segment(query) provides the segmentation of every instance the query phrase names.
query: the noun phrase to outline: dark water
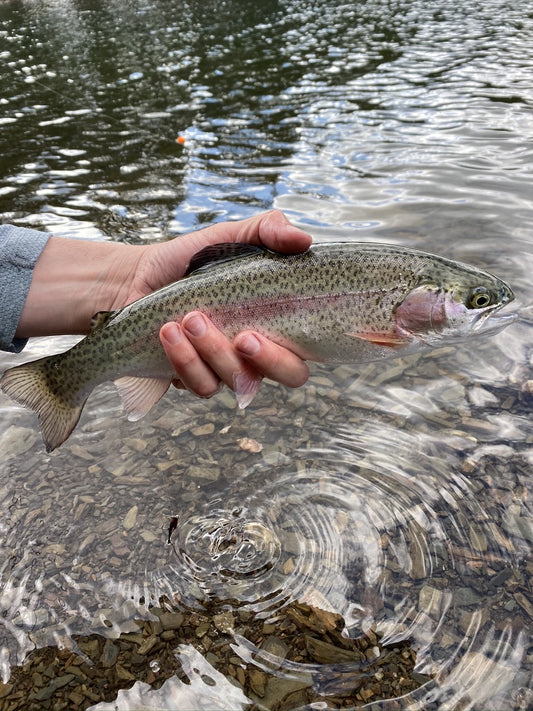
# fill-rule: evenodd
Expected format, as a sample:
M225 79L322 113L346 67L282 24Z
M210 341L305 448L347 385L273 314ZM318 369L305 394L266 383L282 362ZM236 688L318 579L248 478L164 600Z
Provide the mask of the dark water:
M303 600L342 614L352 635L375 626L388 639L410 639L417 654L417 670L434 680L399 702L399 708L520 709L533 705L532 483L533 231L533 4L521 2L270 2L56 2L0 2L0 212L3 220L45 229L57 235L138 242L171 237L216 221L242 218L276 206L320 240L337 238L394 242L474 263L510 281L517 295L520 321L494 337L426 356L361 368L314 369L309 386L297 392L266 384L247 414L237 413L229 392L206 403L172 392L139 424L126 423L111 385L95 393L76 433L56 455L44 456L34 417L2 399L0 445L2 675L36 645L58 644L72 633L106 632L105 619L117 635L161 593L193 607L206 599L233 599L267 620L293 600ZM143 703L202 709L246 707L247 699L190 649L180 651L183 668L205 669L214 686L194 676L194 693L176 677L156 691L142 691ZM38 339L27 348L28 358L62 349L69 339ZM172 546L165 544L169 517L180 514ZM250 645L236 638L235 655L250 663ZM280 661L278 684L296 673ZM18 362L17 356L2 356L2 367Z

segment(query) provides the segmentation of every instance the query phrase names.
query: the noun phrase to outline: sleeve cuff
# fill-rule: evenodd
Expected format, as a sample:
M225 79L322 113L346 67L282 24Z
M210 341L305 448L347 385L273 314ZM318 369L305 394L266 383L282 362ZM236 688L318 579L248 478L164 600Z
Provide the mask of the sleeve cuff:
M0 225L0 350L18 353L26 346L27 339L20 339L15 337L17 328L29 290L35 265L48 240L51 235L36 230L8 225Z

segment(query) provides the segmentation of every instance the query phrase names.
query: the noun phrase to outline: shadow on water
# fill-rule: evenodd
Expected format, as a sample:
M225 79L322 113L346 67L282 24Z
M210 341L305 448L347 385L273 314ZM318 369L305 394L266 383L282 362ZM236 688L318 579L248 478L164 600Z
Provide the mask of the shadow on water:
M214 221L244 217L274 205L317 238L388 241L440 253L488 268L511 282L519 300L520 322L489 339L361 369L314 367L308 386L292 392L267 383L246 413L238 411L229 391L206 403L173 391L140 423L126 423L110 386L95 391L74 435L53 456L44 455L34 417L2 399L0 447L1 578L0 708L69 708L230 708L285 709L365 706L376 709L526 709L532 704L531 461L532 249L530 109L533 102L530 79L532 18L520 3L440 3L228 2L224 3L30 1L0 3L0 208L3 220L42 227L56 234L134 242L165 238ZM31 358L67 348L69 339L35 339L23 355ZM22 358L5 354L5 368Z

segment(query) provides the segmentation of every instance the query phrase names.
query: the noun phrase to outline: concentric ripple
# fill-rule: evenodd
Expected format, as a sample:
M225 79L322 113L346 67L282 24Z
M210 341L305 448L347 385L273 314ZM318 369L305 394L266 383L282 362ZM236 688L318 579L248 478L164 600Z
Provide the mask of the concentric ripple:
M442 698L443 689L452 688L457 674L465 676L468 669L489 664L495 673L486 689L493 693L506 682L500 670L512 668L524 648L524 636L513 632L503 612L490 619L486 609L498 591L484 585L488 573L502 579L516 552L497 533L494 523L478 501L468 478L460 471L457 450L445 443L420 442L414 435L371 420L354 431L341 426L335 440L320 448L328 433L313 432L316 448L298 451L298 469L258 464L221 497L199 503L198 508L183 516L173 537L168 567L152 573L157 589L188 605L211 599L238 601L263 618L273 620L286 605L297 600L343 616L350 636L359 636L371 628L379 630L384 644L413 639L418 653L417 670L439 679L425 693L428 701ZM252 643L240 637L234 646L245 662L266 670L273 665ZM306 666L277 660L283 674L303 673ZM332 678L323 668L321 674L326 690Z
M197 516L187 520L184 526L179 529L178 540L174 545L177 554L182 564L189 567L200 583L210 578L231 583L240 579L257 578L272 568L280 558L281 545L276 535L262 521L251 521L246 519L246 510L236 508L229 517L225 510L213 511L204 518Z
M223 509L219 499L205 503L203 509L181 520L173 537L173 558L170 569L179 572L179 590L173 589L173 597L187 598L193 582L208 597L233 598L250 605L257 610L267 607L272 610L289 600L301 598L311 590L328 591L335 571L342 567L343 552L342 531L347 520L339 510L339 493L334 482L325 477L323 472L314 471L307 473L271 471L266 482L265 472L260 468L247 477L245 505L238 504L243 498L243 490L238 486L225 497Z
M314 595L344 614L354 610L352 598L354 588L363 596L372 588L380 595L388 588L392 576L401 574L412 580L429 579L442 567L441 554L452 537L445 527L450 526L464 538L461 520L472 515L470 510L445 522L439 513L446 504L476 508L475 499L469 500L464 477L454 473L445 460L420 453L413 455L414 437L406 433L390 432L396 441L393 461L382 424L369 425L355 436L347 430L331 446L298 453L298 470L258 465L221 497L199 500L197 507L181 516L172 540L172 555L165 576L168 584L175 575L179 587L172 590L174 596L187 597L191 582L197 585L201 596L233 597L256 606L260 598L275 606L289 599L304 599ZM448 478L454 495L441 487L441 479Z

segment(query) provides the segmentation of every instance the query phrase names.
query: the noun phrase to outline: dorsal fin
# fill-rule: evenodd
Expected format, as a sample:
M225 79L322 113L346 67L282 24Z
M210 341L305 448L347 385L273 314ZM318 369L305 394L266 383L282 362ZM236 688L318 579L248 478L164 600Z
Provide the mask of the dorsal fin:
M111 311L100 311L93 315L91 319L90 327L90 331L92 332L101 328L111 320L118 312L118 310L113 310Z
M185 276L211 266L246 256L268 252L268 250L260 246L241 243L232 242L228 243L221 243L205 247L193 255L187 269Z

